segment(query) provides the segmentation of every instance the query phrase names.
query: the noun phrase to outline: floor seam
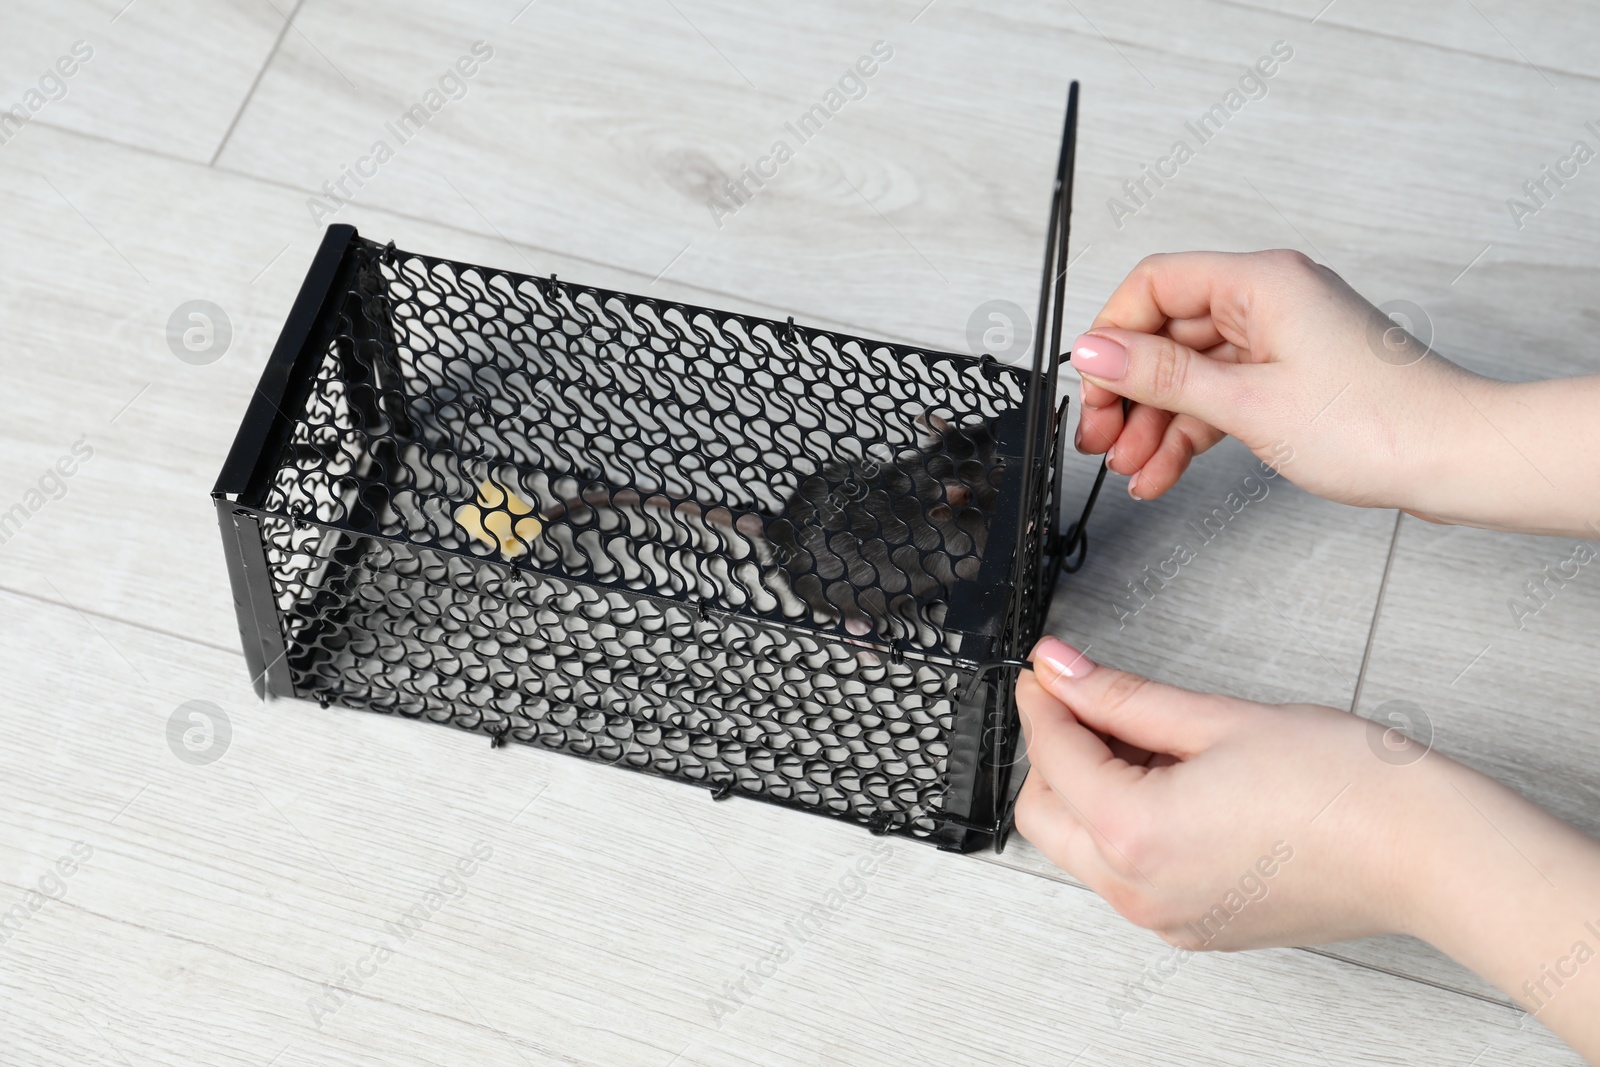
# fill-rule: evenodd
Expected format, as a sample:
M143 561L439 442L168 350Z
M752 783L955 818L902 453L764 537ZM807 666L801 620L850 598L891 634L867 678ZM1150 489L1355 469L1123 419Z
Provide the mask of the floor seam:
M1432 979L1397 971L1390 968L1351 958L1323 948L1312 946L1296 946L1295 951L1318 956L1404 980L1414 982L1515 1012L1523 1011L1516 1004L1490 995L1460 988Z
M1600 82L1600 75L1579 72L1556 66L1536 64L1529 60L1510 58L1432 42L1345 23L1329 20L1320 24L1347 32L1367 35L1382 40L1411 45L1434 51L1478 59L1487 62L1513 67L1531 67L1535 70L1591 82ZM1243 0L1211 0L1216 3L1262 14L1276 14L1295 21L1301 21L1280 11Z
M215 167L217 161L236 129L239 122L252 100L266 72L275 59L294 20L306 0L297 0L294 7L284 21L275 40L211 157L206 166Z
M1372 654L1393 565L1397 551L1398 539L1405 512L1397 510L1391 540L1382 573L1366 642L1349 708L1350 714L1357 714Z
M1318 946L1284 946L1294 951L1317 956L1367 971L1383 974L1400 980L1413 982L1512 1011L1522 1011L1514 1003L1486 994L1453 986L1437 980L1396 970L1366 961L1353 958ZM1094 893L1092 889L1070 878L1052 876L1048 873L1009 864L987 856L977 855L970 858L983 863L1085 892Z
M110 622L131 627L174 640L193 644L222 653L243 656L241 649L222 646L191 636L177 633L95 609L79 607L36 594L0 584L0 592L64 610L94 617Z

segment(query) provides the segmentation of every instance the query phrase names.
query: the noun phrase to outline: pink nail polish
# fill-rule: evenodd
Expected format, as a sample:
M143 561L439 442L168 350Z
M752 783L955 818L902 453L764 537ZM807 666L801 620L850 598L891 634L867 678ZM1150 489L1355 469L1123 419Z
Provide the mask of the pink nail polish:
M1128 364L1127 351L1122 345L1109 339L1091 334L1083 334L1074 341L1070 362L1079 373L1107 380L1119 380L1126 375Z
M1062 678L1079 679L1095 669L1096 664L1076 649L1053 637L1046 637L1034 650L1033 661L1051 682Z

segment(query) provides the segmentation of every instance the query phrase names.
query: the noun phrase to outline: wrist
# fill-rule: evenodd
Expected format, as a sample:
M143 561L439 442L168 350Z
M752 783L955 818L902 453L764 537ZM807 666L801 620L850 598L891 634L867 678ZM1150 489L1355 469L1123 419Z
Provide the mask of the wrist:
M1503 452L1517 458L1497 429L1508 421L1505 411L1510 384L1467 372L1440 357L1431 356L1421 365L1430 368L1428 389L1408 393L1405 402L1413 407L1413 432L1404 446L1412 460L1404 464L1402 484L1396 487L1397 507L1431 522L1456 525L1488 525L1507 511L1501 493L1507 474Z
M1584 974L1582 983L1566 981L1574 976L1557 966L1564 983L1551 983L1549 969L1572 956L1578 943L1583 941L1585 958L1600 947L1600 845L1504 786L1432 752L1421 763L1434 765L1417 798L1424 816L1414 821L1399 930L1424 940L1493 983L1506 994L1571 1041L1573 1019L1590 1017L1600 1006L1600 971Z
M1487 853L1483 831L1487 829L1466 798L1477 791L1474 785L1493 785L1488 779L1438 753L1431 752L1415 765L1395 769L1416 776L1406 800L1408 809L1393 866L1392 891L1396 929L1456 957L1458 934L1471 928L1470 916L1482 903L1480 896L1491 880L1494 862ZM1467 816L1479 819L1474 826Z
M1431 403L1420 405L1416 437L1410 447L1420 459L1407 470L1399 507L1428 521L1526 533L1591 537L1600 529L1600 471L1590 458L1600 450L1600 437L1592 418L1592 407L1600 398L1600 377L1530 382L1507 382L1474 375L1442 360Z

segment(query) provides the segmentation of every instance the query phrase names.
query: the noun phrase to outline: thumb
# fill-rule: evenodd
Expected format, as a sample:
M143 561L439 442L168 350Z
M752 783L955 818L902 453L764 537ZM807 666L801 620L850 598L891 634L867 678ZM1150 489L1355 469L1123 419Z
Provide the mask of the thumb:
M1224 431L1236 419L1241 381L1252 367L1210 358L1169 338L1112 327L1100 327L1075 339L1069 361L1082 377L1134 402L1191 416Z
M1165 753L1187 759L1203 751L1239 725L1239 705L1227 697L1198 693L1148 680L1140 676L1095 664L1080 652L1053 637L1046 637L1032 650L1035 677L1045 690L1062 702L1083 725L1151 752Z

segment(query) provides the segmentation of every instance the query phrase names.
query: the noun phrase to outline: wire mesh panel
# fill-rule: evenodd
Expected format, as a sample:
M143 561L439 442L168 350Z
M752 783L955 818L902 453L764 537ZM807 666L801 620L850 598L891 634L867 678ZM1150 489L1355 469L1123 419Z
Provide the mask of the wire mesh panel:
M404 252L331 226L258 389L215 492L246 651L259 691L433 721L701 785L719 796L752 796L967 850L1003 837L1004 797L1015 731L1010 687L986 668L1021 654L1048 605L1055 520L1053 380L985 358L941 353Z
M720 792L761 796L868 823L908 820L915 833L934 833L943 804L961 673L944 664L900 660L815 636L728 617L708 616L691 605L624 593L521 568L470 560L454 554L275 521L267 523L267 551L289 639L289 666L298 695L365 709L427 719L708 786Z
M295 417L265 508L628 590L697 601L774 620L954 653L960 632L983 632L984 618L949 616L949 597L960 580L978 580L1008 458L996 431L997 418L1019 412L1024 390L1020 372L968 357L925 354L890 345L391 251L356 238L349 247L356 271L303 411ZM1020 420L1012 419L1012 451L1020 446Z

